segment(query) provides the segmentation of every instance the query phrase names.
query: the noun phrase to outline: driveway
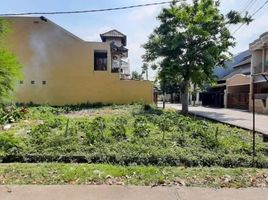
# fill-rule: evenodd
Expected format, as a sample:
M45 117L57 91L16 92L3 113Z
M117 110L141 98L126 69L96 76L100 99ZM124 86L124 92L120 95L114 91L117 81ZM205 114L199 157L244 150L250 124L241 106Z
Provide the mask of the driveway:
M247 111L232 109L216 108L205 107L199 106L189 106L189 112L192 114L217 121L239 127L244 129L251 130L252 130L253 125L252 121L253 121L252 113L251 113ZM268 115L256 114L256 131L265 135L268 135ZM168 108L173 108L179 110L181 110L181 105L179 104L166 104L167 109ZM158 105L161 106L161 104Z
M0 186L0 199L3 200L198 200L237 200L241 199L246 200L267 200L268 193L268 189L262 188L233 189L217 189L201 188L157 187L154 188L148 187L120 186L106 186L101 186Z

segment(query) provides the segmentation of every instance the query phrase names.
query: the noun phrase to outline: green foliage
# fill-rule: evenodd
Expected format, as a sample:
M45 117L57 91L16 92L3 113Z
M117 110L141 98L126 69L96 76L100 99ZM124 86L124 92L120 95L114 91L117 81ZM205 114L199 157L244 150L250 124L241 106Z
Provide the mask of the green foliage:
M166 186L182 185L183 183L187 186L204 187L221 188L264 187L268 185L266 181L267 173L267 169L243 168L233 168L209 167L210 168L202 167L196 168L174 167L150 166L124 166L105 164L74 164L52 163L26 164L15 163L14 164L0 165L0 173L1 175L0 184L5 185L41 185L50 185L75 184L79 185L100 184L110 184L111 182L115 185L130 185L145 186L168 185Z
M26 117L25 116L27 113L27 109L25 108L18 108L14 106L10 106L8 107L4 107L6 108L0 107L0 124L4 124L17 122L22 119Z
M143 80L143 79L142 75L144 74L140 74L136 71L133 71L131 75L131 79L134 80Z
M3 160L6 156L15 155L19 153L23 148L23 140L22 142L21 138L15 137L13 134L9 133L6 134L0 133L0 162L3 162Z
M146 117L142 116L138 116L138 118L137 116L134 122L134 135L137 137L143 138L149 136L150 132L150 130L148 122Z
M155 61L159 62L159 58L161 58L159 65L159 73L158 77L162 86L168 85L173 86L180 85L180 91L184 94L182 103L184 112L188 112L187 98L190 82L200 87L206 82L212 81L213 77L213 70L216 65L223 65L225 61L229 58L230 53L228 52L229 48L235 46L235 41L228 28L229 24L248 23L252 20L248 16L242 17L239 13L232 11L224 15L220 13L220 6L219 1L209 0L194 0L192 4L188 3L172 4L169 8L164 8L158 17L160 24L149 37L149 41L144 46L146 51L143 57L146 62L151 62Z
M10 30L9 29L8 24L5 20L0 20L0 105L2 105L8 101L9 101L10 97L15 85L19 78L21 78L21 67L17 60L16 56L8 50L6 42L6 37Z
M160 116L157 121L157 124L159 128L162 133L162 143L164 143L166 132L171 131L171 128L173 124L172 120L169 118L171 117L166 114L164 114Z
M90 132L87 133L87 137L90 143L94 143L96 140L99 141L103 140L104 138L104 132L106 128L106 123L104 118L102 117L98 117L94 118L92 122L90 124Z
M172 111L164 111L160 112L154 106L146 105L133 105L132 107L126 106L131 112L133 108L139 111L120 117L111 115L103 117L69 118L62 112L62 108L51 108L47 106L39 107L28 107L27 121L19 121L8 131L0 131L1 143L0 155L3 162L67 162L108 163L126 165L196 166L248 167L252 166L252 162L251 133L243 130L212 122L202 119L184 116ZM268 167L268 144L262 142L262 137L257 137L256 147L257 151L256 166L263 168Z
M116 117L112 123L114 124L110 127L110 129L111 133L114 138L118 140L126 139L127 135L126 137L126 127L128 122L126 118L124 117L117 117L117 119Z

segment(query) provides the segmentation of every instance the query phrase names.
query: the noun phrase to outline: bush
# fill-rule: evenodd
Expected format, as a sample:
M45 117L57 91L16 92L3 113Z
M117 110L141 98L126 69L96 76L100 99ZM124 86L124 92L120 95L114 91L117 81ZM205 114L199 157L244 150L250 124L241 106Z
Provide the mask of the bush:
M6 108L0 107L0 124L4 124L17 122L22 119L24 119L26 114L27 114L27 109L25 108L18 107L12 106L8 106L10 107L4 107Z
M67 118L57 112L61 112L61 108L52 108L44 106L30 108L26 117L35 116L29 132L28 127L19 125L16 135L8 132L0 133L0 156L3 162L78 162L101 163L109 163L127 165L157 165L194 166L212 166L235 167L245 167L252 166L251 145L251 133L243 130L212 122L205 120L196 119L180 115L175 112L164 112L160 115L144 113L145 114L130 114L126 116L118 117L111 116L107 117L83 118ZM256 167L268 167L268 144L262 142L262 138L258 136L256 142L257 148Z
M114 119L112 123L114 124L110 127L111 134L115 139L120 140L126 139L127 135L126 137L126 127L128 123L126 118L124 117L118 117Z
M142 138L147 137L150 133L150 128L147 120L146 117L140 116L136 117L136 118L134 122L134 136Z
M102 141L104 138L104 132L106 128L106 123L104 118L102 117L97 117L93 119L93 120L90 124L90 132L87 132L87 136L86 134L89 143L91 144L95 142L96 141Z
M19 138L14 136L13 134L9 133L0 133L0 161L2 161L4 160L6 156L19 154L23 149L24 148L24 144L22 140Z

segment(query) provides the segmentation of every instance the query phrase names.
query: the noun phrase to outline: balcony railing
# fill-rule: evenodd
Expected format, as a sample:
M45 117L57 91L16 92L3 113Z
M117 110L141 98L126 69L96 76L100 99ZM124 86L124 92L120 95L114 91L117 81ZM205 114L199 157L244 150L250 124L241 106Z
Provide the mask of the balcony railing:
M120 64L120 61L112 61L112 73L120 73L120 79L123 80L130 79L130 72L129 63L123 61L122 60ZM121 68L120 66L121 63Z

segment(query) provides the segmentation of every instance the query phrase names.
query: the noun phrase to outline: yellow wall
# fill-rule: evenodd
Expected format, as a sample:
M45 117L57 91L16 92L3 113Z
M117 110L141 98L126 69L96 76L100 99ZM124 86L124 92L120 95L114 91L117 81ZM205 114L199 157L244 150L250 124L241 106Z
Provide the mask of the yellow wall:
M68 32L51 21L45 22L36 17L16 17L12 18L6 18L11 22L12 32L10 36L10 46L23 66L24 76L23 84L18 84L15 94L17 102L24 103L59 105L100 102L107 103L115 103L119 104L137 102L153 103L153 86L151 82L147 81L119 80L119 74L111 74L111 69L110 48L108 43L86 42ZM102 72L98 71L94 71L94 50L106 50L108 53L108 71ZM42 81L46 81L46 85L42 85ZM35 84L30 83L35 80ZM33 23L37 21L40 23Z

